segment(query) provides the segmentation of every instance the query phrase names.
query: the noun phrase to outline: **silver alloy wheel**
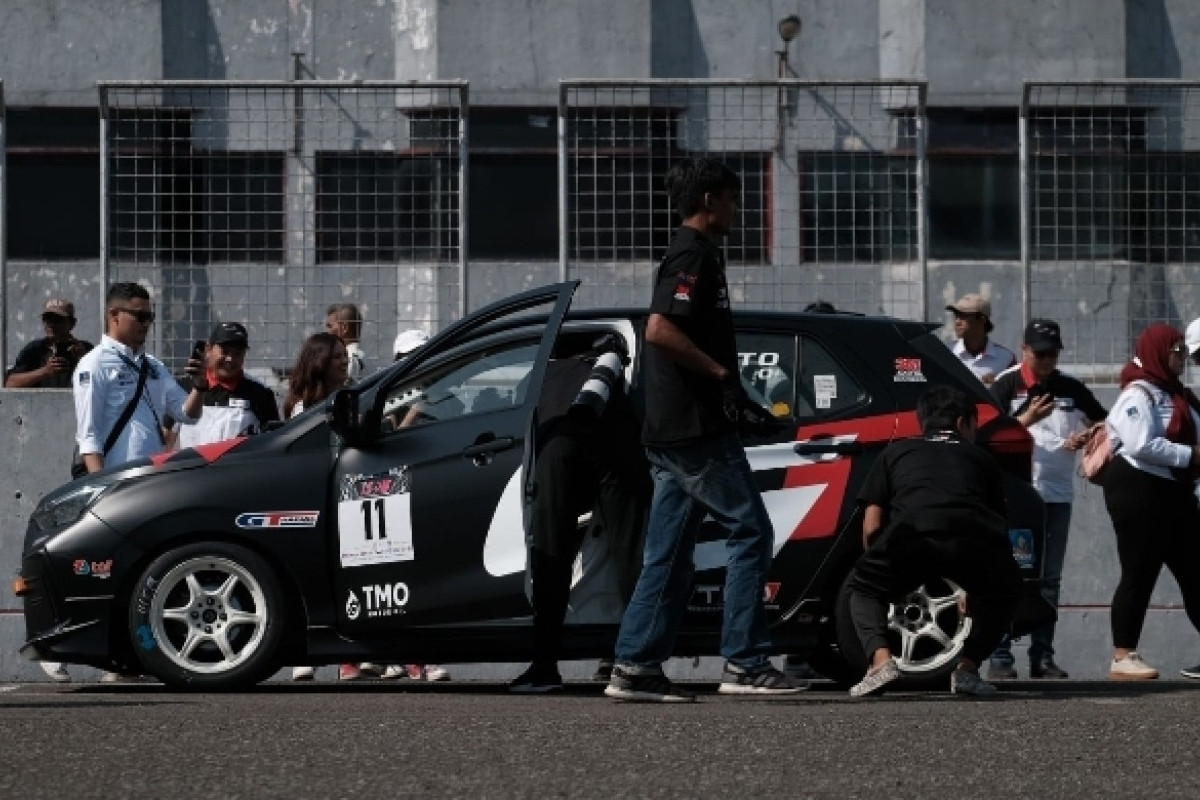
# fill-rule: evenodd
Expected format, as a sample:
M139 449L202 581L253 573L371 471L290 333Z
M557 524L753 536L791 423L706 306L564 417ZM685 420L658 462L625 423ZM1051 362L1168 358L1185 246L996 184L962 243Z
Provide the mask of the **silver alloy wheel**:
M242 664L258 650L267 629L268 613L264 592L258 580L243 566L225 557L198 557L187 559L170 570L155 587L148 615L154 639L164 655L178 666L190 672L212 675L224 673Z
M899 647L894 649L894 655L901 672L916 674L936 672L958 658L972 627L972 619L962 613L960 603L965 600L966 593L959 585L947 579L941 579L932 584L935 593L930 594L930 584L923 585L906 596L902 602L891 604L889 611L889 630L899 638Z

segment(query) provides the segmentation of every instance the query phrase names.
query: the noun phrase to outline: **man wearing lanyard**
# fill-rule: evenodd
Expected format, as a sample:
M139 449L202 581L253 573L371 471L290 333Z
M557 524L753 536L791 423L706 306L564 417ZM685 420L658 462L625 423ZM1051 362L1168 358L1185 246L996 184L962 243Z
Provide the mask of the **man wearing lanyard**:
M161 362L143 350L154 317L147 289L135 283L117 283L110 288L106 297L106 332L100 344L79 361L72 378L76 416L76 440L88 472L93 473L105 468L163 452L162 420L166 415L186 425L194 424L202 413L203 397L197 388L185 393ZM109 452L104 453L104 443L137 389L141 369L146 369L145 384L132 414ZM197 372L202 366L199 361L189 361L188 372Z

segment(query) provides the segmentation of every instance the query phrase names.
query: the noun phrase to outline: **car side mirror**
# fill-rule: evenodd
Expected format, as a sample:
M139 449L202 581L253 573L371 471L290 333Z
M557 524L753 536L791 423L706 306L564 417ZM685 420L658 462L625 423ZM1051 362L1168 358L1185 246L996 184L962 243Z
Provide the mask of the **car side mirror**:
M343 388L336 390L327 409L326 418L330 429L346 442L352 444L358 444L360 430L358 414L358 393L350 389Z

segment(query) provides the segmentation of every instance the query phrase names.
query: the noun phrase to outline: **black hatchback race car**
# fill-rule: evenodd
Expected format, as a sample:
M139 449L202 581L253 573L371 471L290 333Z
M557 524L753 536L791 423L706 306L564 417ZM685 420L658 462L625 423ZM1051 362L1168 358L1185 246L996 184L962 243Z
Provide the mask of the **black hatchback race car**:
M203 690L247 688L285 664L521 661L531 656L523 497L528 455L524 442L555 341L611 334L623 339L632 357L627 376L637 406L639 333L646 312L594 310L566 316L576 283L564 283L527 292L485 308L446 329L408 357L294 418L278 430L113 467L61 487L40 500L29 524L16 592L24 599L27 657L153 674L170 686ZM1014 632L1025 632L1054 613L1038 596L1044 507L1028 482L1032 442L1022 426L1002 414L985 390L923 323L849 315L750 312L735 316L742 376L748 390L787 424L781 433L744 442L775 529L775 558L765 596L778 652L803 654L820 670L840 681L861 675L865 661L849 622L844 581L861 548L856 493L877 453L890 441L918 433L914 401L929 383L954 384L978 399L981 441L1005 467L1013 548L1028 583ZM936 580L893 605L892 626L900 667L909 678L940 682L952 669L972 621L959 612L960 587ZM566 658L610 656L622 608L603 523L594 523L577 567L564 641ZM676 650L680 656L718 653L725 562L719 531L706 528L695 551L694 588Z

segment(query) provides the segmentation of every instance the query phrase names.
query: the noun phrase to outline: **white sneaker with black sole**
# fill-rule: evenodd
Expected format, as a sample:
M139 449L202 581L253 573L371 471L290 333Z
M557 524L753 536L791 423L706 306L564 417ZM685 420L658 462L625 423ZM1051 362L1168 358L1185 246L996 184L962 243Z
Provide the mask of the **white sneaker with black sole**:
M1189 667L1180 670L1181 676L1191 679L1200 679L1200 665Z
M809 688L808 682L789 678L773 667L751 673L727 663L724 668L721 681L718 690L719 694L769 696L798 694Z
M883 692L889 684L901 677L901 673L894 659L890 658L885 662L874 669L869 669L861 681L853 686L849 691L850 697L859 698L873 696Z

